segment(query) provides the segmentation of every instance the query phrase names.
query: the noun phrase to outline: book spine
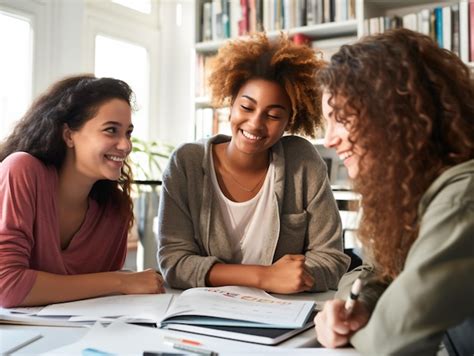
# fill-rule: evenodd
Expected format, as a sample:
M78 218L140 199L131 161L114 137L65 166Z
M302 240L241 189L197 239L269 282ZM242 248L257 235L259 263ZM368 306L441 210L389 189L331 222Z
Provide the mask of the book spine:
M326 23L331 22L331 0L324 0L323 5L323 22Z
M418 31L423 34L428 35L430 34L430 10L428 9L422 9L418 14Z
M436 30L436 13L434 9L431 9L430 12L430 36L432 40L436 42L437 41Z
M452 36L451 38L452 42L452 49L451 49L456 55L460 56L460 33L459 12L459 4L456 4L452 6L451 10L452 10L451 14Z
M230 37L233 38L237 37L239 34L239 21L241 17L241 12L240 1L230 0Z
M348 4L347 3L348 9L348 18L349 20L357 18L356 17L356 5L355 1L357 0L347 0Z
M307 9L306 18L306 24L309 26L316 24L315 9L316 2L313 0L307 0L306 5Z
M439 46L439 47L443 48L443 21L442 17L443 13L442 12L442 8L438 7L436 9L435 7L435 12L436 24L435 22L436 28L436 40Z
M460 46L459 50L460 52L460 57L462 61L467 62L469 61L469 4L467 0L462 0L459 5L459 24L460 42Z
M246 35L248 32L248 4L247 0L240 0L241 8L241 16L239 22L239 36Z
M201 41L208 41L212 40L212 3L208 2L204 2L206 3L203 3L202 12L203 16L202 17L202 34Z
M409 29L413 31L418 31L417 16L417 14L413 13L411 13L404 16L403 17L403 27Z
M222 17L221 15L222 21L222 37L227 39L231 37L231 33L230 14L230 0L221 0L222 4L221 3L222 9Z
M320 24L324 23L324 0L315 0L316 6L315 10L315 14L316 24Z
M470 53L469 59L472 63L474 60L474 1L470 0L469 5L469 25L470 45L470 49L469 51Z
M442 34L443 32L443 48L449 50L451 50L452 47L451 42L452 31L451 24L451 6L447 6L442 8L443 29Z
M248 29L249 33L255 33L257 28L256 6L256 0L248 0L248 11L249 17L248 15L249 21L249 27Z
M256 0L256 30L260 32L264 31L264 12L263 14L264 9L263 4L263 0Z

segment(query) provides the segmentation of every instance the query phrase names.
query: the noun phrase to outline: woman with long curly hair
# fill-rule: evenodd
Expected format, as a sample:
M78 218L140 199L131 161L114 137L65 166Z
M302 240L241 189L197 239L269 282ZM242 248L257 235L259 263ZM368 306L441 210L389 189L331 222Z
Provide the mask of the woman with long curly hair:
M295 44L283 36L273 42L261 33L248 39L232 41L219 50L209 81L215 105L229 105L232 136L218 135L207 140L181 146L174 153L164 174L159 213L159 236L158 261L165 279L171 286L179 288L232 285L256 287L276 293L293 293L310 290L319 291L336 288L340 277L347 270L348 258L342 250L340 217L329 184L325 164L309 141L293 135L283 137L283 133L313 135L321 120L320 92L315 80L315 74L322 64L312 49Z
M360 222L359 235L374 269L363 272L361 294L353 313L348 316L344 310L344 301L339 299L327 303L323 311L315 318L319 342L328 347L342 346L350 342L363 354L435 354L445 332L452 335L463 328L473 326L474 300L474 183L474 83L468 67L453 53L439 48L429 37L404 29L400 29L365 38L355 44L343 47L332 57L328 66L320 72L318 78L323 88L323 114L327 122L325 145L335 149L347 168L355 188L361 195L362 218ZM340 295L347 294L347 287L341 286Z
M112 294L156 293L162 290L162 278L152 270L138 273L118 272L125 260L127 245L127 235L133 219L132 203L130 195L131 173L126 159L131 151L131 107L133 92L125 82L110 78L96 78L91 75L81 75L64 79L56 83L35 101L0 147L0 305L4 307L41 305Z

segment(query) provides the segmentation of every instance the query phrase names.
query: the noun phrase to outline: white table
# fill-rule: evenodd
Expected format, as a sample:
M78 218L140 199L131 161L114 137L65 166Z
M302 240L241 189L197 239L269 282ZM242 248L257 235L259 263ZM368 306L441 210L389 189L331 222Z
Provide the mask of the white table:
M31 326L8 325L2 324L0 329L12 329L33 330L40 333L43 337L19 349L14 355L37 354L47 352L56 348L73 343L79 340L88 332L89 328L79 327L53 327ZM275 347L276 349L281 348L304 348L317 346L316 334L313 327L303 333L299 334ZM325 293L303 293L296 295L275 295L277 298L288 299L311 300L316 301L317 305L321 306L324 301L331 299L334 294L333 290ZM189 334L169 330L167 333L183 337L191 338L193 334ZM179 294L181 291L173 290L167 290L173 294ZM245 349L245 345L254 345L246 343L240 343Z

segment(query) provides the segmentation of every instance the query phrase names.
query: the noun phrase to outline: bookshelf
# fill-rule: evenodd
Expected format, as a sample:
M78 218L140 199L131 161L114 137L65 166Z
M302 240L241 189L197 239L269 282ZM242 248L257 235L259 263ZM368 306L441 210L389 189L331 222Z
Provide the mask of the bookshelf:
M224 133L229 131L227 123L228 112L224 109L213 110L206 84L206 79L212 64L212 58L223 44L230 38L234 38L252 33L254 29L266 29L267 37L276 38L282 32L287 33L292 39L295 35L302 36L306 40L319 47L320 43L328 46L331 52L342 44L357 40L358 23L363 20L357 18L357 12L358 0L196 0L195 5L195 61L196 65L193 78L194 95L195 127L196 139L210 136L216 133ZM326 4L326 12L323 11ZM332 3L332 7L327 6Z
M474 0L447 0L441 1L415 0L382 1L378 0L195 0L195 66L193 78L194 93L195 131L195 139L209 136L221 132L228 132L225 118L228 114L225 109L213 110L206 86L206 78L212 63L212 57L228 39L243 36L255 29L267 29L267 34L270 38L279 36L282 31L293 37L298 34L309 40L312 46L322 51L324 59L328 59L341 45L353 42L364 35L382 32L391 25L407 27L429 34L436 40L445 39L444 47L455 52L474 70ZM321 146L322 140L314 140L315 146ZM280 11L275 10L279 5Z
M225 108L213 109L205 83L208 70L212 62L212 57L229 38L235 38L245 34L241 27L267 29L267 34L270 38L279 36L282 31L293 37L299 33L311 42L311 46L323 52L323 58L327 60L341 45L353 42L365 35L381 32L395 24L429 34L437 41L436 33L450 39L451 45L446 47L459 55L474 70L474 0L446 0L442 1L414 0L383 1L379 0L196 0L195 9L195 53L196 65L193 84L195 91L194 99L196 139L229 131L227 118L229 113ZM351 191L346 169L336 154L323 146L323 140L320 138L312 141L328 165L330 180L341 214L344 225L345 248L349 250L357 249L357 241L355 235L358 223L358 212L348 208L347 201L356 201L360 198ZM275 13L265 15L269 4L292 5L294 10L301 7L312 14L303 19L301 14L297 14L291 21L279 20L272 24L269 19L275 19ZM212 6L216 6L221 17L223 29L219 31L211 29L219 23L218 18L212 19ZM253 25L249 25L249 12L260 13L263 9L262 19ZM436 18L436 10L446 16L444 21ZM323 7L322 12L315 12L314 6ZM247 18L242 21L241 14L247 14ZM458 48L452 48L456 40ZM245 4L243 12L240 4ZM327 11L328 4L332 9ZM432 20L426 21L427 16Z

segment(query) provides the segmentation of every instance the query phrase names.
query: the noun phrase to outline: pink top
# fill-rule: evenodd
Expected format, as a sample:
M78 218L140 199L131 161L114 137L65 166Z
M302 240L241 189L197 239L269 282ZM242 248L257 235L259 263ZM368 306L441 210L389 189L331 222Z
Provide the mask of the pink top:
M7 157L0 165L0 307L16 306L24 300L34 284L38 270L61 275L82 274L117 270L122 267L126 256L126 247L128 227L128 220L119 215L116 209L110 206L100 207L96 201L90 199L87 213L83 223L65 250L61 250L57 206L57 197L58 177L57 170L52 166L47 166L28 153L18 152Z

